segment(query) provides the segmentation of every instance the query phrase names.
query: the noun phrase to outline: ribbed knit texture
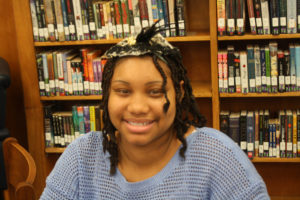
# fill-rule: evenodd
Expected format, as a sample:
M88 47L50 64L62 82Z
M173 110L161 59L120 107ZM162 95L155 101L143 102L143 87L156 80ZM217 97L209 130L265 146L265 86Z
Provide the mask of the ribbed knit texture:
M140 182L127 182L119 171L113 176L109 176L109 155L103 153L102 146L102 134L99 132L93 132L79 138L69 145L57 162L55 167L47 179L47 184L41 198L46 200L55 199L80 199L85 200L94 199L117 200L137 200L144 199L148 200L175 199L181 200L185 199L189 200L198 199L236 199L240 200L245 199L258 199L260 200L269 199L265 184L250 161L245 154L231 139L224 134L214 129L208 128L200 128L193 132L187 139L188 147L186 153L186 159L181 158L178 151L167 165L155 176Z

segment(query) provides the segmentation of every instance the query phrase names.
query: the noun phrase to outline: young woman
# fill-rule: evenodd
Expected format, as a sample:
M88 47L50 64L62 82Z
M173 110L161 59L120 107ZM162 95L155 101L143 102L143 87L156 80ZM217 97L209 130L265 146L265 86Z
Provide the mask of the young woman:
M103 115L104 127L102 132L92 132L79 138L69 145L57 162L55 167L47 179L47 185L40 199L145 199L149 200L170 199L269 199L265 184L243 151L228 137L215 129L203 127L206 121L199 112L186 71L182 63L182 59L179 50L171 45L159 34L157 30L153 25L150 29L144 30L135 38L126 39L109 49L105 54L109 59L104 68L102 85L103 89Z

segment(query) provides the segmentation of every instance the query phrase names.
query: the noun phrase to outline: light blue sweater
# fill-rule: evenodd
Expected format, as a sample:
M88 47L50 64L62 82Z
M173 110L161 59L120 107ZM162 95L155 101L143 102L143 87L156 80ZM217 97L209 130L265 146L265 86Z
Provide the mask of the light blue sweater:
M152 177L143 181L137 182L127 182L119 171L113 176L109 176L109 170L110 162L108 153L104 154L102 148L102 134L99 132L92 132L79 138L69 145L57 162L54 169L48 177L46 183L47 184L41 198L46 200L55 199L77 199L88 200L92 199L117 200L136 200L143 199L147 200L176 199L181 200L185 199L189 200L198 199L235 199L239 200L246 199L258 199L260 200L269 199L265 184L250 161L245 154L231 139L224 134L214 129L208 128L199 128L187 137L188 148L185 154L186 158L181 158L178 150L171 160L159 173Z

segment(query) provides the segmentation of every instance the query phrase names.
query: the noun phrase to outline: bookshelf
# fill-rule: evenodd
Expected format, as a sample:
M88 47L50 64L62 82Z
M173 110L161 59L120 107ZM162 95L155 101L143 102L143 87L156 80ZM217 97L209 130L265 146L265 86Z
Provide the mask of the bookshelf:
M219 114L221 109L235 110L248 109L254 108L256 104L263 108L271 103L274 110L283 107L294 108L299 105L300 96L299 92L271 94L219 94L218 88L217 55L219 42L236 43L248 41L296 39L300 38L300 34L272 36L274 35L266 35L256 36L247 34L243 36L231 36L217 37L217 31L216 8L216 0L185 0L187 19L187 36L181 37L167 38L171 43L180 48L183 55L183 61L188 70L188 74L194 87L194 93L197 99L201 112L206 116L209 126L219 129ZM45 148L44 140L43 105L49 102L62 102L65 104L76 101L81 102L101 102L101 96L84 96L40 97L39 92L37 69L35 57L35 53L43 49L66 48L72 48L92 45L104 50L110 46L120 41L120 39L108 40L97 40L62 42L34 42L31 24L31 20L29 0L22 0L22 3L16 0L12 0L12 5L14 12L12 13L16 29L17 47L17 52L21 70L22 85L24 92L24 100L29 150L34 158L37 166L37 176L35 184L38 196L41 194L45 185L45 180L55 164L59 156L64 150L64 148ZM298 188L300 184L300 159L295 159L255 158L253 162L266 183L270 195L276 197L276 199L293 199L300 198L300 192Z

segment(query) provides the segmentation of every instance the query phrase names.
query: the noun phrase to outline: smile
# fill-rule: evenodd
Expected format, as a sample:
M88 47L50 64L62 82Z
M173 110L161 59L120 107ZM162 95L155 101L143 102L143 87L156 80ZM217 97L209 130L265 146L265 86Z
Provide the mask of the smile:
M149 123L153 123L151 121L147 122L137 122L127 121L127 123L131 124L129 125L138 126L145 126L151 124Z
M141 122L135 121L127 121L126 119L126 124L127 130L128 130L133 133L144 133L149 131L152 127L154 123L153 122L155 121L145 121Z

